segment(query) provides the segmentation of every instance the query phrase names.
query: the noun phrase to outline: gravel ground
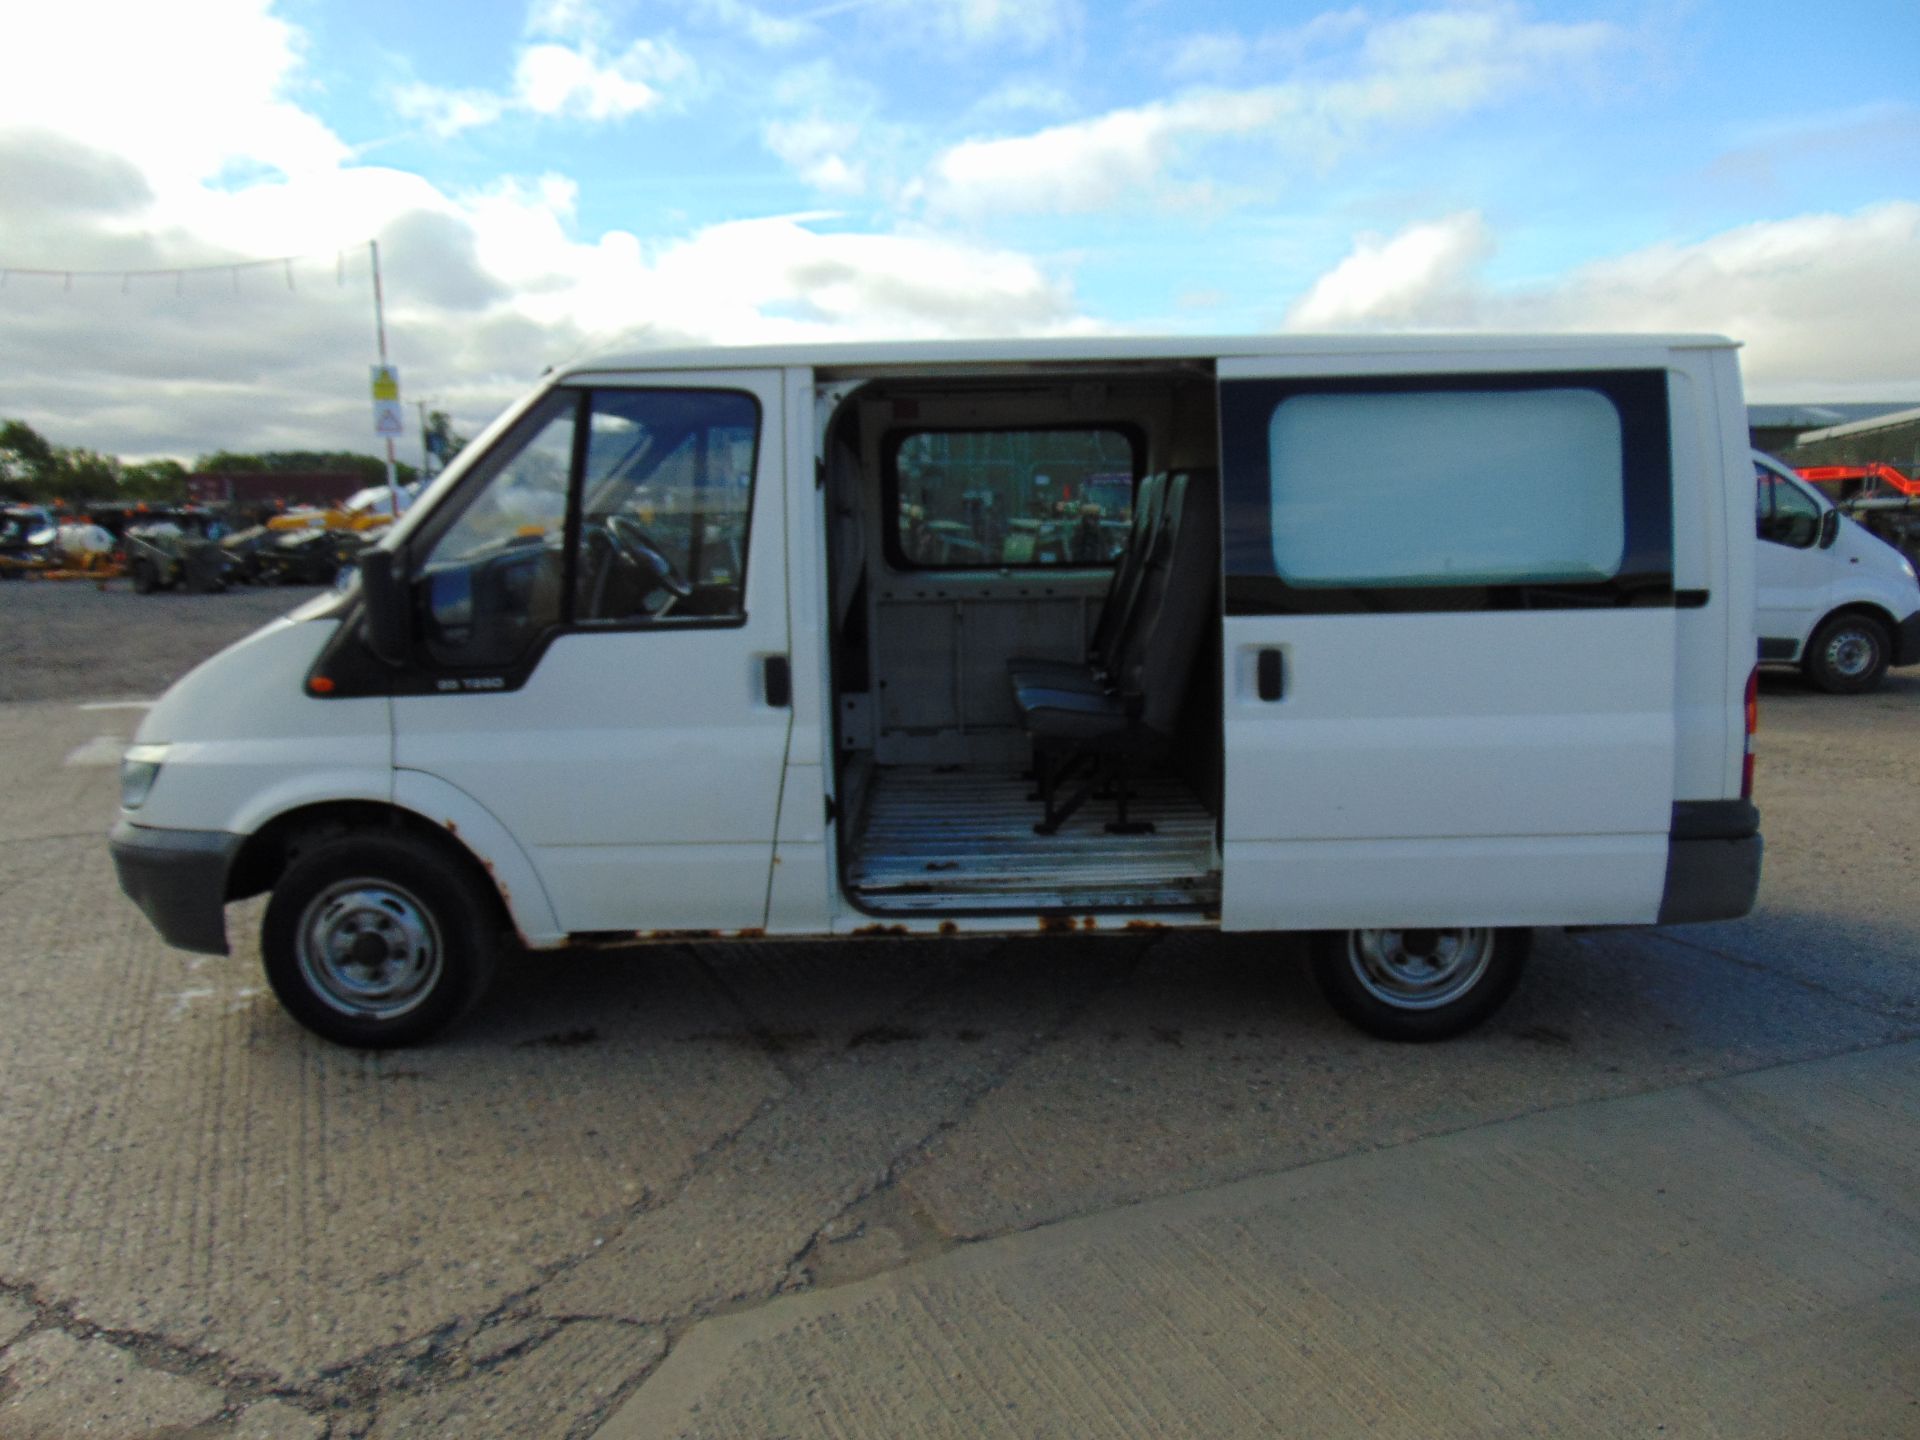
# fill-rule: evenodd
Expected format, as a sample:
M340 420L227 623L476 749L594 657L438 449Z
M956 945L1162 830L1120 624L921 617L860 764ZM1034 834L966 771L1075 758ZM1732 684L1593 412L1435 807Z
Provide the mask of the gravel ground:
M163 593L134 595L125 579L106 584L17 580L0 584L0 702L152 698L203 659L305 601L314 591L296 587L244 588L214 595Z

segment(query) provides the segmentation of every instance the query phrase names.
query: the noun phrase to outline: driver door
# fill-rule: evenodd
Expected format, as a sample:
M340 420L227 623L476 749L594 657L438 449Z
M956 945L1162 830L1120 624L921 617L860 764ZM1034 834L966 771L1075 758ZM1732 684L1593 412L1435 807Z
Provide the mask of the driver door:
M784 415L779 371L685 373L555 392L506 437L415 536L415 604L424 659L436 672L429 692L395 699L395 764L457 786L503 822L528 855L566 931L754 929L765 923L777 809L791 710L781 674L789 652L783 498Z

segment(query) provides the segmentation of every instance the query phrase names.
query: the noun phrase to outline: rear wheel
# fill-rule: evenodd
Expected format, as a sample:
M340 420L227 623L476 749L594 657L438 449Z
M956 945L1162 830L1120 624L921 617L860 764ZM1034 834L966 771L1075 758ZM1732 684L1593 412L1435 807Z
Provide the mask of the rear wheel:
M1876 687L1883 678L1890 660L1890 644L1885 628L1869 616L1843 613L1826 621L1810 640L1804 662L1806 676L1818 687L1831 693L1860 693Z
M294 859L273 889L262 927L261 944L267 979L284 1007L301 1025L335 1043L362 1048L387 1048L418 1043L444 1027L477 1001L491 979L499 944L498 902L459 861L427 843L399 832L355 832L323 842Z
M135 593L143 595L152 593L156 588L156 577L152 566L146 560L135 560L130 568L131 585Z
M1393 1040L1422 1041L1452 1037L1481 1024L1504 1003L1519 980L1530 945L1531 932L1525 929L1445 928L1439 929L1370 929L1327 933L1316 938L1313 961L1314 977L1330 1005L1347 1020L1374 1035Z

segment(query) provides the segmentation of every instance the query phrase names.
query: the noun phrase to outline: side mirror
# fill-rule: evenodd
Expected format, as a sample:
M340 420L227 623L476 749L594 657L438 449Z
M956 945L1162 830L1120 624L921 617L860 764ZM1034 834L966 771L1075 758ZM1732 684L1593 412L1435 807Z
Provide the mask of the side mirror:
M406 551L375 548L363 552L359 559L361 591L366 611L366 642L373 654L385 664L397 668L405 666L411 658L411 629L407 591L408 566Z
M1818 544L1821 549L1830 548L1836 541L1840 528L1841 514L1836 508L1823 512L1819 534Z

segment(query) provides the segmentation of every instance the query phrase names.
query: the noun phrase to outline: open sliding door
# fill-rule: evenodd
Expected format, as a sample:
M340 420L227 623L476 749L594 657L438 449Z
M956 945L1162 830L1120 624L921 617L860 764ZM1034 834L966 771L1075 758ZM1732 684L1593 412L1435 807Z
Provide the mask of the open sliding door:
M1671 450L1665 350L1610 347L1602 370L1591 352L1479 349L1472 352L1225 360L1220 365L1224 533L1224 929L1279 929L1652 922L1662 900L1673 794L1675 637Z

